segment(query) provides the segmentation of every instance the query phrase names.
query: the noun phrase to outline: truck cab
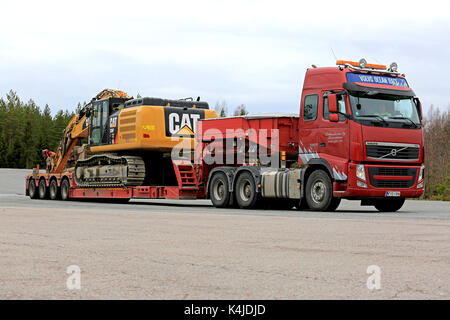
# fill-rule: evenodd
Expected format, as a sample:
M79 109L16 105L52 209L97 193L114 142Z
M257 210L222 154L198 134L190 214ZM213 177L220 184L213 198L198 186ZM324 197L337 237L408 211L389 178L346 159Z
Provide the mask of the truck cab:
M304 194L308 204L312 209L321 210L338 205L341 198L362 200L362 205L373 205L381 211L397 211L403 204L406 197L420 197L424 191L423 180L424 162L423 131L421 104L403 74L398 73L394 62L389 69L382 65L368 64L363 58L359 63L350 61L337 61L337 67L313 68L307 70L305 77L300 107L299 132L299 163L308 167L305 177L308 181Z

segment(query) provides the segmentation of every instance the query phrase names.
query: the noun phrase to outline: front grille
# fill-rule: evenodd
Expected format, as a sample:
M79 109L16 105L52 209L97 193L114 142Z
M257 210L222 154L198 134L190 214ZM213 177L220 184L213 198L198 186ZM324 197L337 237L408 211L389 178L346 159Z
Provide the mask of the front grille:
M410 186L410 181L406 180L374 180L373 182L371 181L372 186L373 186L377 188L409 188Z
M419 156L419 146L413 145L392 144L366 143L366 153L368 158L390 160L410 160L408 161L418 160Z
M376 172L377 175L394 176L408 176L409 174L409 168L405 168L387 167L379 167L373 169L378 169L377 174Z
M413 186L415 182L418 168L407 168L385 167L368 167L369 179L371 185L376 188L409 188ZM411 177L411 180L397 180L377 179L373 176L394 176Z

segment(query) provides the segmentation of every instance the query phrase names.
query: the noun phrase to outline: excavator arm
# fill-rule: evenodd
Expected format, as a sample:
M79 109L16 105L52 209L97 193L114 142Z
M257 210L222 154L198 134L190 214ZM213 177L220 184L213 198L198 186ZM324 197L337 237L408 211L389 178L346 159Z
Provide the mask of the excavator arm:
M44 157L49 160L47 170L51 173L58 173L63 172L66 167L68 161L73 155L74 148L79 145L82 139L88 138L90 125L89 121L92 110L92 102L103 99L112 98L132 98L126 93L120 90L106 89L98 94L77 114L70 120L66 128L62 139L55 153L51 152L44 152Z

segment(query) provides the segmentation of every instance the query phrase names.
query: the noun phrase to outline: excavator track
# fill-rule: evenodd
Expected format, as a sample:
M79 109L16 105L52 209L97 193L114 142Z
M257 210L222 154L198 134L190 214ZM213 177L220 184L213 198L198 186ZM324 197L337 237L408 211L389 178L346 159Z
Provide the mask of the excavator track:
M145 163L141 157L133 156L120 156L105 154L95 155L83 160L79 160L75 167L75 181L79 187L113 187L138 186L142 184L145 178Z

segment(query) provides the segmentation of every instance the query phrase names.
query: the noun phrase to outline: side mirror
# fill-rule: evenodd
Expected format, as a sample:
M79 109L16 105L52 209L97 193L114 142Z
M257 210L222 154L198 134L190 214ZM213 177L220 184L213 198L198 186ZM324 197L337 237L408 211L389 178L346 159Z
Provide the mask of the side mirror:
M421 120L423 119L422 114L422 108L420 100L418 98L414 98L413 100L416 106L417 111L419 116L420 121Z
M330 113L329 117L329 121L332 122L338 122L339 120L339 115L336 113Z
M330 117L330 122L331 120L331 113L336 113L338 112L337 107L337 99L336 94L332 94L328 95L328 101Z

